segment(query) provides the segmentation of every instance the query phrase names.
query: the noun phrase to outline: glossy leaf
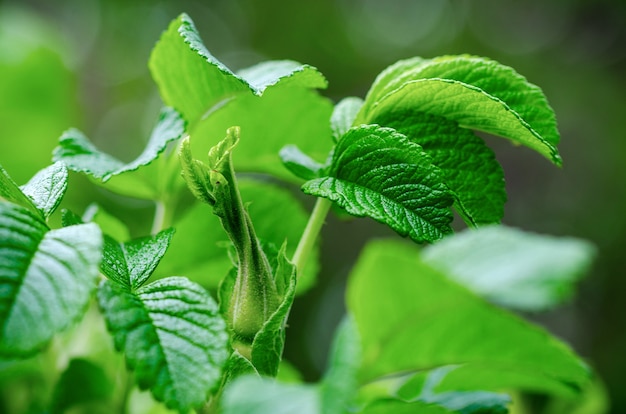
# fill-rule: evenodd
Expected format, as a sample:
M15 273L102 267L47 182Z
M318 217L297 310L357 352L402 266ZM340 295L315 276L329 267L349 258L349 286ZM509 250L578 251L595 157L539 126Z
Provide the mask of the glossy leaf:
M149 165L165 150L167 144L182 137L185 129L185 123L179 114L171 108L164 108L144 150L136 159L127 164L99 150L79 131L75 129L71 129L65 132L60 139L59 145L54 151L53 157L55 161L63 161L70 170L85 173L104 183L112 179L107 188L125 195L151 199L156 198L158 191L155 174L132 174L132 172Z
M561 303L573 294L575 283L589 268L595 253L594 247L587 242L573 238L561 238L540 235L502 226L490 226L473 231L466 231L445 239L436 245L427 247L423 252L424 261L473 291L491 301L507 307L529 311L545 310Z
M455 122L449 121L442 117L409 111L396 111L383 114L376 121L381 124L395 129L406 136L412 141L420 145L432 159L433 164L439 168L446 184L455 196L455 208L468 225L474 226L500 222L504 214L504 205L507 199L503 171L492 150L485 145L484 141L469 130L459 127Z
M17 184L13 180L0 164L0 202L5 201L17 204L28 209L32 212L38 214L42 214L34 204L32 200L25 195Z
M83 315L95 286L101 254L102 239L98 226L94 224L77 225L50 231L41 218L23 207L0 201L0 356L20 357L32 354L47 344L54 335L68 327Z
M589 381L589 370L581 360L565 345L540 328L484 302L421 261L416 250L405 245L393 242L375 242L366 247L351 275L347 296L348 309L352 312L362 338L363 362L360 377L363 382L396 372L409 372L447 365L462 365L446 376L438 391L466 389L487 390L513 389L518 388L561 395L575 395Z
M356 216L367 216L386 224L403 236L408 236L416 242L435 241L452 231L450 227L452 216L450 209L453 200L447 187L443 182L440 171L431 164L431 158L425 154L420 146L411 142L403 135L392 129L370 125L352 128L337 144L326 176L305 183L303 189L304 193L328 198L336 202L349 213Z
M149 388L156 399L163 402L170 408L183 412L199 407L207 400L210 392L220 381L223 366L228 358L228 336L225 323L218 312L217 305L202 287L182 277L169 277L141 287L133 292L123 285L110 281L104 281L98 289L98 300L105 317L108 329L113 334L116 349L124 352L128 367L134 371L137 384L143 389Z
M417 58L397 63L382 73L372 87L357 118L358 123L376 123L379 116L386 113L412 111L445 117L463 127L487 132L504 137L535 150L558 165L562 162L557 149L559 138L554 114L541 90L510 68L491 60L469 56L445 56L429 60Z
M144 284L154 271L167 249L171 240L174 230L172 229L166 229L153 236L149 236L136 239L123 243L119 243L110 237L105 235L105 239L103 255L103 260L101 265L102 271L106 276L129 289L133 290L138 288Z
M38 172L28 183L21 187L22 192L31 199L36 207L40 210L44 217L49 217L57 208L67 188L68 171L63 163L58 162Z

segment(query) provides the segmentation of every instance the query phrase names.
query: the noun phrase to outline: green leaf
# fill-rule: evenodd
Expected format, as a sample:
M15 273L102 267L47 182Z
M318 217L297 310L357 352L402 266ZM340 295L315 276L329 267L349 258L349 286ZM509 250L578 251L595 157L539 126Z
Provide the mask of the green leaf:
M79 358L75 358L70 361L68 366L62 374L55 386L51 406L51 413L56 414L66 413L71 409L76 409L76 407L81 407L86 410L90 407L86 404L93 403L98 403L100 407L105 407L111 410L115 409L113 405L110 401L113 395L113 384L107 376L105 371L99 366L86 359Z
M586 241L573 238L560 238L529 233L517 229L501 226L491 226L472 231L468 231L446 238L436 245L427 247L423 252L423 261L492 302L512 308L529 311L546 310L559 304L572 296L576 281L589 269L596 249Z
M159 174L154 172L141 174L141 171L135 172L152 163L166 149L167 144L182 137L185 129L185 123L179 114L172 109L165 107L161 112L157 123L143 152L133 161L127 164L99 150L79 131L75 129L68 130L60 138L59 146L54 150L53 157L54 161L63 161L70 170L85 173L95 178L102 183L108 183L107 188L125 195L141 198L154 199L159 190L156 182Z
M333 112L330 119L332 132L333 132L333 138L337 141L353 126L356 117L364 102L361 98L355 97L348 97L343 99L335 105Z
M367 406L360 412L364 414L385 414L389 413L400 414L412 414L416 413L423 414L454 414L454 412L446 409L438 405L426 403L419 401L409 403L395 399L390 398L388 399L384 399L378 400Z
M328 367L320 386L320 391L322 406L324 409L323 413L342 413L348 411L352 407L358 384L357 381L357 375L360 363L361 352L358 332L355 324L352 318L348 315L344 319L336 331L329 359Z
M460 127L454 121L449 121L442 117L407 110L384 113L376 121L381 124L395 129L406 136L412 141L420 145L432 159L432 163L440 168L444 181L453 193L455 198L455 208L464 219L468 225L474 226L493 223L499 223L503 216L506 197L504 174L491 149L471 131Z
M417 401L421 401L428 404L436 404L454 412L465 414L484 413L505 414L509 411L507 407L511 402L511 398L504 394L475 390L451 391L439 392L437 389L448 373L456 369L458 366L444 366L428 371L419 373L411 377L396 391L396 395L402 400L412 402Z
M28 183L21 187L22 192L32 200L34 204L42 213L45 218L49 217L57 208L67 188L67 184L68 172L66 167L63 163L57 162L52 165L38 172Z
M95 286L101 254L102 239L98 226L94 224L77 225L50 231L40 216L14 204L0 201L0 356L20 357L32 354L48 343L52 336L68 327L83 315Z
M311 89L326 87L326 79L313 67L290 61L265 62L242 71L236 75L210 54L202 42L190 18L185 14L174 20L153 51L149 65L154 79L159 87L164 102L176 108L189 123L189 133L193 137L194 155L202 160L207 151L219 142L225 130L234 125L240 126L245 137L237 148L237 170L269 173L288 180L295 179L281 164L277 153L287 144L296 144L315 159L324 159L331 147L331 132L328 123L332 110L331 102ZM285 119L297 119L299 122L285 122Z
M13 180L0 164L0 202L5 201L11 202L26 208L32 212L37 214L41 214L38 208L34 205L32 200L25 195L17 184Z
M307 180L311 180L319 177L321 172L324 167L325 166L319 163L304 153L295 145L289 145L284 147L280 150L279 155L284 165L297 177Z
M347 295L348 308L354 316L362 340L363 354L361 381L367 381L394 373L416 371L447 365L461 365L457 369L448 374L438 391L467 389L483 390L524 389L559 395L575 395L589 381L589 369L568 347L543 330L481 300L473 295L421 261L416 250L406 245L393 242L378 242L368 245L351 274Z
M285 384L256 376L245 376L237 379L226 389L222 401L223 414L238 414L242 413L253 414L291 414L295 412L302 414L322 414L320 399L317 388L313 386L300 384Z
M422 112L447 118L463 127L487 132L504 137L533 149L560 166L561 160L556 145L560 142L554 114L541 90L510 68L488 59L469 56L445 56L429 60L418 58L400 62L384 71L374 83L357 118L357 123L376 123L379 116L387 112L403 112L407 111Z
M275 377L277 374L283 351L285 338L285 329L288 315L294 300L296 284L296 270L294 265L289 262L285 254L285 245L283 245L277 256L277 262L273 270L273 274L277 292L282 299L279 305L275 311L264 324L259 332L256 334L252 343L251 358L252 363L256 369L260 374Z
M408 236L416 242L431 242L439 239L451 231L452 214L449 208L453 201L448 189L442 181L440 171L432 165L430 157L424 153L420 146L411 142L403 135L392 129L371 125L352 128L338 143L335 149L327 176L305 183L302 189L305 193L331 199L354 216L367 216L388 225L402 236Z
M262 95L267 88L281 83L281 86L289 86L294 85L300 87L315 89L324 89L328 86L328 82L320 72L315 68L309 65L303 65L297 62L289 60L280 60L276 61L266 61L245 69L240 70L237 74L247 82L256 95Z
M188 123L190 131L194 129L198 121L206 116L220 106L225 104L237 94L252 92L249 84L244 80L236 75L210 54L204 45L190 17L186 14L182 14L172 22L163 34L153 50L149 62L149 67L153 78L159 87L160 93L164 102L179 111Z
M148 236L136 239L123 243L119 243L110 237L105 235L104 241L103 258L101 265L102 272L110 279L131 290L135 290L144 284L154 271L167 249L175 230L171 228L162 231L153 236Z
M202 287L182 277L169 277L144 286L132 292L122 285L108 281L101 283L98 292L98 300L105 317L108 329L113 335L116 349L124 352L128 367L134 371L137 382L142 389L149 388L156 399L165 403L167 407L183 412L201 406L207 399L211 390L219 383L223 366L228 358L228 336L225 323L218 313L217 305Z

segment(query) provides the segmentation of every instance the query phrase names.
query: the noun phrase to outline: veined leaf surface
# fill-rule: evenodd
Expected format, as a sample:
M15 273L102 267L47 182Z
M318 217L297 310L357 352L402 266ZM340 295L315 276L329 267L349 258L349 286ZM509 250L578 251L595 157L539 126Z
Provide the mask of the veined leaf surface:
M96 224L77 225L54 230L50 230L39 216L20 206L5 202L0 203L0 355L15 357L27 356L37 351L49 342L53 335L68 327L83 315L95 286L101 254L102 240L100 230Z
M374 125L351 128L339 141L334 151L332 160L326 176L306 182L302 188L305 193L331 199L351 214L357 216L367 216L386 224L403 236L408 236L416 242L432 242L451 232L450 224L452 220L451 206L453 199L441 176L439 169L432 165L430 156L426 155L420 146L410 141L403 135L390 128L384 128Z

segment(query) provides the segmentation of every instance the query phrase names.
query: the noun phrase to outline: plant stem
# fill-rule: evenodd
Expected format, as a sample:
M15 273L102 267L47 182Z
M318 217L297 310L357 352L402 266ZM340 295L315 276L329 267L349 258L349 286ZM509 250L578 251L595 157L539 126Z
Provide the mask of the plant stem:
M324 223L332 202L325 198L317 198L317 200L305 229L301 237L292 261L297 270L297 274L301 274L306 263L310 253L314 246L320 231Z
M155 200L155 210L153 222L151 232L153 235L166 228L171 225L173 210L165 200Z

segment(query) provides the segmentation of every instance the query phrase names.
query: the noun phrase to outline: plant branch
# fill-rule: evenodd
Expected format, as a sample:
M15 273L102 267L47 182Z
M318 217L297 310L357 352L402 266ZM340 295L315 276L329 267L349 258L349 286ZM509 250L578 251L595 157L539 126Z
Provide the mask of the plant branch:
M297 274L301 274L316 241L322 227L324 223L332 202L325 198L317 198L317 200L305 229L294 254L292 261L297 270Z

